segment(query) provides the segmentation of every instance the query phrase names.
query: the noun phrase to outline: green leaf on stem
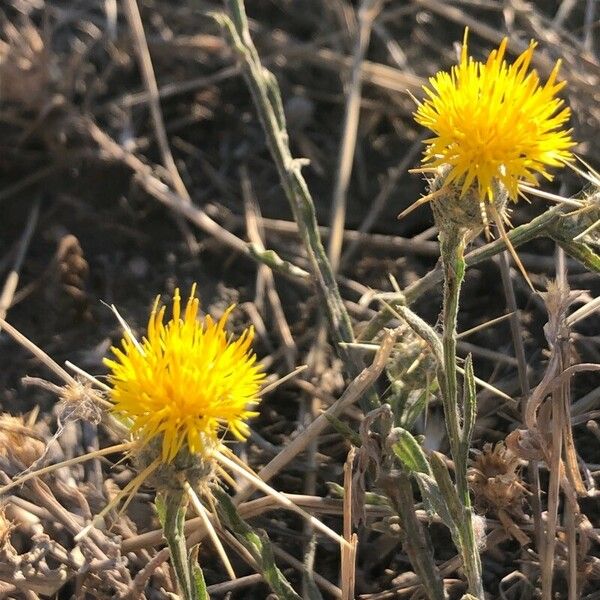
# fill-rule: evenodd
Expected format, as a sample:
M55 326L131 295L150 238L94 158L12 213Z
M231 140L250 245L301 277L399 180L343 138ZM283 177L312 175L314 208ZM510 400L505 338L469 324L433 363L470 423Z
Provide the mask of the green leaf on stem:
M222 523L231 530L239 541L250 553L256 562L265 580L280 600L301 600L283 574L276 565L271 545L266 532L255 530L239 516L236 508L228 494L217 488L213 493L216 500L217 511Z
M388 443L396 456L407 470L412 473L424 473L428 475L432 475L426 456L416 438L408 431L400 427L397 427L393 429L388 437Z

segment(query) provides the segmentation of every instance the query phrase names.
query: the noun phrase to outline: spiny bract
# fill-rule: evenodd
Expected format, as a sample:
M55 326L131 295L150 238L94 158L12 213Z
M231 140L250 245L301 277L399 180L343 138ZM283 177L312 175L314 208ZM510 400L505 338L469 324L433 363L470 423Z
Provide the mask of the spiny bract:
M165 306L160 307L157 299L149 319L146 337L139 343L128 332L123 336L120 348L112 347L115 359L104 359L110 370L109 379L114 413L130 424L132 432L144 447L160 435L162 439L162 462L171 462L185 444L190 453L209 459L213 450L219 447L222 430L229 430L239 439L247 438L249 430L245 420L257 414L251 410L259 401L258 394L265 376L250 347L253 339L253 328L246 329L236 340L225 332L225 325L233 307L229 308L216 323L209 315L198 321L199 300L195 297L195 284L182 316L179 290L174 291L172 317L165 325Z

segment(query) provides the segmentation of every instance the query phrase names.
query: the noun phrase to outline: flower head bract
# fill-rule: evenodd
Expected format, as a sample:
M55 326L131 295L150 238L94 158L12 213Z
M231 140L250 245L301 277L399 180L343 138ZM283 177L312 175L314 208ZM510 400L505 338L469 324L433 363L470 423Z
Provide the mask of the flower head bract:
M445 184L459 183L462 195L473 185L477 186L479 197L493 202L494 183L499 182L504 186L510 199L517 200L519 181L536 185L535 173L550 179L547 168L561 166L571 159L572 140L570 131L562 128L570 116L570 110L557 95L566 82L557 82L560 60L556 63L546 83L542 85L538 75L530 66L536 44L532 41L528 48L510 65L505 59L507 38L503 39L498 49L492 51L486 63L476 61L467 54L467 31L465 31L460 63L447 72L438 72L424 88L427 98L419 104L414 116L417 122L431 130L435 135L427 140L423 163L433 167L446 166L450 167Z
M199 304L194 285L183 312L179 290L174 293L171 319L165 323L165 306L160 307L157 299L149 319L146 336L139 342L127 331L119 347L112 347L114 359L104 359L110 370L109 379L114 413L130 424L133 435L144 446L157 439L161 440L161 462L171 462L185 445L190 453L206 458L219 447L222 431L228 430L239 439L245 439L249 432L246 420L256 414L251 410L259 401L258 394L265 376L250 347L253 339L253 328L246 329L236 340L224 330L233 306L229 308L217 322L208 316L198 320Z

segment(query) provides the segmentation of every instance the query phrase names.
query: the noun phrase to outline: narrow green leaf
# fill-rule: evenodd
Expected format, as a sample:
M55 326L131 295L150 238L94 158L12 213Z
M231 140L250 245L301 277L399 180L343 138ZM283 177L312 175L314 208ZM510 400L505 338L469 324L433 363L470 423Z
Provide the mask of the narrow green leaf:
M345 423L336 417L336 416L324 413L326 418L335 430L354 446L358 447L358 448L362 446L362 441L359 434L353 430Z
M166 519L166 507L165 498L163 494L157 492L155 499L155 509L161 526L164 530Z
M477 411L477 396L472 358L470 353L466 358L464 366L463 393L463 421L462 443L467 453L470 445L474 429ZM468 460L468 455L463 457L466 460Z
M407 470L412 473L423 473L431 475L431 470L428 463L427 458L420 445L413 435L408 431L400 427L396 427L390 432L387 442L396 456Z
M433 477L423 473L414 473L413 475L419 487L425 508L429 514L437 514L438 516L450 531L453 539L458 532L452 515L448 507L447 501L440 489L436 481Z
M447 465L441 456L437 452L432 452L430 458L430 463L433 475L441 493L445 500L453 520L458 523L463 519L463 506L460 500L454 484L452 481Z
M441 576L434 557L434 549L427 529L419 520L416 513L415 500L409 474L405 471L400 471L391 476L384 478L380 482L390 499L393 507L397 513L400 527L399 534L406 552L415 571L420 576L426 597L432 600L445 600L446 596Z
M600 255L590 248L587 244L579 242L575 242L566 238L561 235L552 235L552 237L561 247L567 254L578 261L590 271L593 272L600 273Z
M390 506L390 501L386 496L372 492L365 492L364 499L365 505L376 506ZM345 491L342 486L334 482L327 481L326 484L330 492L334 497L342 499L344 498Z
M417 420L426 408L430 397L432 395L436 392L438 388L437 379L434 379L426 388L422 390L417 399L413 402L407 405L404 416L403 415L402 425L405 429L410 430L413 428Z
M222 523L232 531L237 538L251 554L258 565L261 573L268 584L280 600L301 600L283 574L276 565L271 545L268 537L265 532L255 530L239 516L237 510L228 494L216 488L213 493L217 502L217 511Z
M210 600L207 589L202 570L199 565L198 560L199 545L195 545L189 552L189 562L190 572L192 576L192 583L195 600Z

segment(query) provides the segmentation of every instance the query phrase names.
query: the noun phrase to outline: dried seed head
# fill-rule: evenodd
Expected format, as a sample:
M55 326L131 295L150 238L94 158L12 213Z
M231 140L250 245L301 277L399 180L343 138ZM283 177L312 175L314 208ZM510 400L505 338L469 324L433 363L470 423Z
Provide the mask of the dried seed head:
M17 417L7 414L2 414L0 417L0 458L4 458L16 463L21 467L28 467L41 457L45 450L45 444L42 437L27 425L24 417Z
M491 511L495 513L502 510L519 517L523 516L522 505L526 489L519 474L523 462L501 442L494 446L487 444L474 460L468 474L469 482L474 493L475 507L483 512Z
M89 266L78 238L70 233L61 237L58 241L56 252L53 261L49 285L45 291L46 299L52 302L57 312L66 319L77 319L88 321L93 319L90 309L90 304L86 289L86 283L89 271Z
M96 424L100 422L102 418L102 409L99 401L102 400L101 392L94 388L91 382L85 379L76 378L74 384L67 384L61 387L58 394L59 398L59 418L62 423L79 420L83 420Z

